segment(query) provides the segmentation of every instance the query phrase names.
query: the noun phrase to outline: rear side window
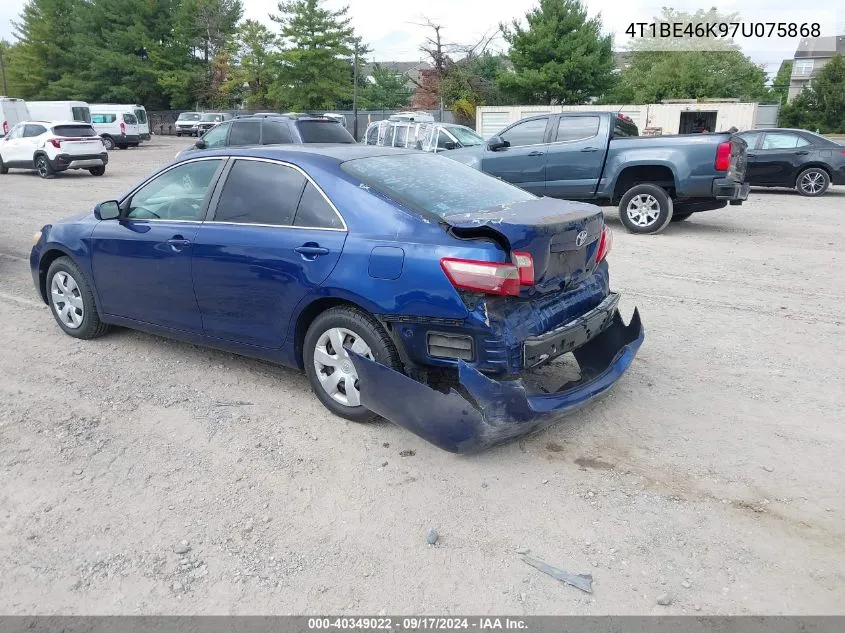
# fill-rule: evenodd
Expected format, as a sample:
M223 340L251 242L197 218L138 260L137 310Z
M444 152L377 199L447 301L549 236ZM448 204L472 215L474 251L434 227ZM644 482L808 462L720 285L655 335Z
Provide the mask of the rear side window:
M806 140L797 134L785 133L767 133L764 138L761 149L786 149L799 147L811 144Z
M563 117L559 120L557 132L556 141L561 142L573 141L590 138L597 135L600 121L599 117L587 116L582 117Z
M52 128L53 134L60 137L90 137L97 136L97 132L89 125L60 125Z
M26 125L24 130L23 137L34 137L39 136L47 131L45 127L40 125L30 124Z
M262 124L262 135L261 144L283 144L292 142L292 138L287 122L282 122L265 120Z
M351 134L339 123L335 121L310 121L304 120L295 122L303 142L304 143L356 143Z
M99 124L103 124L112 123L116 121L116 114L91 114L92 123Z
M308 182L302 195L297 211L294 224L296 226L316 228L343 228L340 218L319 190L312 184Z
M292 225L299 200L307 179L299 172L292 168L283 165L261 161L237 160L230 171L222 190L216 210L214 220L220 222L285 226Z
M91 114L89 108L85 107L72 107L72 112L73 120L82 122L91 123Z
M250 120L248 121L239 121L234 123L229 136L229 145L233 146L242 145L256 145L260 143L261 125L261 120Z
M127 124L132 125L136 125L138 121L137 121L136 117L133 114L125 113L123 115L123 121Z

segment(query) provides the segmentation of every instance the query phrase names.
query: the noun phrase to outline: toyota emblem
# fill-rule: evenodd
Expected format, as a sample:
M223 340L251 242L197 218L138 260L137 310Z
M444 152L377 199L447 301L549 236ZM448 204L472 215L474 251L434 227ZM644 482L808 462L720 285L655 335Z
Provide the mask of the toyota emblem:
M581 230L577 235L575 241L575 246L580 247L587 241L588 234L586 230Z

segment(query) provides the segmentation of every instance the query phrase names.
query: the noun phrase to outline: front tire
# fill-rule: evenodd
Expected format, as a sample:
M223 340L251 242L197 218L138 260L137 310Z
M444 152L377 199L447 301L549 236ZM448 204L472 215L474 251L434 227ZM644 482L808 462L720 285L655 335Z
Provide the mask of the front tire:
M816 167L811 167L801 172L796 179L796 188L801 195L808 197L814 197L822 195L829 188L830 182L829 176L824 169Z
M651 184L639 184L630 188L623 196L618 206L620 219L627 230L632 233L639 234L654 234L663 230L669 223L673 216L673 202L669 195L662 187Z
M401 372L402 365L394 344L382 327L373 317L353 307L336 307L323 312L312 322L305 336L303 352L303 360L307 377L316 396L335 415L357 422L369 422L378 416L361 405L358 377L347 350L351 349L360 355Z
M53 175L53 170L49 163L46 156L42 154L36 157L35 162L35 168L39 176L44 179L49 178Z
M78 339L91 339L103 335L108 329L108 325L101 321L97 312L92 291L85 275L73 260L68 257L60 257L51 264L47 276L47 289L48 299L54 318L65 333Z
M106 168L105 166L99 166L97 167L93 167L88 170L91 175L94 176L102 176L105 174Z

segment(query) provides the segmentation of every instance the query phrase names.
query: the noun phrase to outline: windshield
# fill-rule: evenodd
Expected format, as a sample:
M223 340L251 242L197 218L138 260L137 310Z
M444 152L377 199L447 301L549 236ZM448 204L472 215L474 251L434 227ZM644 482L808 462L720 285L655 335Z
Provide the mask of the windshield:
M147 124L147 120L146 111L142 109L136 109L134 111L139 123L143 124Z
M356 143L351 134L340 124L334 120L324 121L316 121L303 120L295 122L304 143Z
M343 170L363 183L412 210L433 213L443 218L459 214L535 199L534 195L489 175L445 157L432 154L411 154L389 155L357 159L345 162L341 166Z
M177 120L188 121L196 121L200 120L201 116L199 113L194 113L191 112L187 113L182 113L179 115Z
M206 113L201 116L200 120L206 122L217 122L222 121L222 114L216 114Z
M484 139L474 131L464 126L451 126L446 129L464 146L474 146L483 144Z

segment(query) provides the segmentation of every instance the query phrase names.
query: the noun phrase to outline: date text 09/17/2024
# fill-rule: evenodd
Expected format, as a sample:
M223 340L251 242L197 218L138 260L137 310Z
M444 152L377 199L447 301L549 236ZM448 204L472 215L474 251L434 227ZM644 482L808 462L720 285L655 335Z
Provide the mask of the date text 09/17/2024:
M462 630L519 630L524 631L529 628L525 619L514 617L446 617L424 616L402 617L379 616L375 617L335 617L312 617L307 619L308 630L403 631L439 631Z

